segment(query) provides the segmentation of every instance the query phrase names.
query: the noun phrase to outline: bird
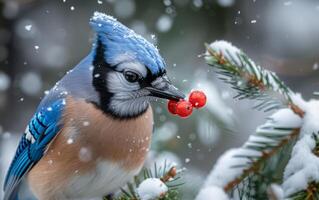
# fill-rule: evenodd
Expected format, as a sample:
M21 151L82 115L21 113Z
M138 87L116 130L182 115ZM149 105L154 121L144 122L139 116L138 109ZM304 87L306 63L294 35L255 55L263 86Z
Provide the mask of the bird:
M87 199L112 195L138 174L143 166L150 144L154 123L151 102L158 99L180 100L186 96L172 84L168 77L165 62L158 50L154 45L109 15L95 11L89 22L95 36L91 50L86 57L67 73L51 88L38 105L21 138L6 176L4 184L4 200L14 200L21 199L21 188L26 185L36 199L42 200Z

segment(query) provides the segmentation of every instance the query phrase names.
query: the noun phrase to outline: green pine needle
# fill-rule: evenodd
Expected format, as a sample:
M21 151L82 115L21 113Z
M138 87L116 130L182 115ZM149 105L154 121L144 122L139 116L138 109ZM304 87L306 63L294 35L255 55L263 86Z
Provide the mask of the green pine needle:
M207 63L215 68L217 73L221 75L220 77L225 82L232 85L232 87L238 92L235 98L242 99L250 99L257 100L258 104L254 108L259 110L268 111L288 106L291 102L291 97L292 91L279 79L275 73L264 69L258 65L257 65L243 52L235 47L231 47L231 49L224 49L224 55L222 50L218 51L214 49L214 43L210 45L206 44L207 52L205 58ZM234 52L234 48L236 48L236 52Z

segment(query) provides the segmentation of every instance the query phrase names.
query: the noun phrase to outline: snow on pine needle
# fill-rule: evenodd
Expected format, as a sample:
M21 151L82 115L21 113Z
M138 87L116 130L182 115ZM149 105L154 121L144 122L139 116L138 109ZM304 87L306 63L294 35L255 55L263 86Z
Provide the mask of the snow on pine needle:
M258 127L255 133L249 137L247 141L242 147L229 150L220 157L208 177L196 200L208 199L215 195L218 196L230 195L236 199L272 199L276 200L286 198L296 200L319 200L319 100L304 101L300 95L292 92L273 72L264 69L257 65L240 50L229 43L224 41L217 41L206 46L207 51L205 55L206 62L215 68L221 79L230 84L238 93L237 98L242 99L253 99L258 103L256 107L257 109L266 111L281 108L267 119L266 123ZM214 188L211 191L207 188Z
M284 172L284 176L283 189L286 197L293 199L319 199L319 195L318 191L319 187L319 125L319 102L314 100L306 103L303 107L305 113L304 120L302 125L300 134L301 138L296 144L292 150L291 157L286 167Z
M207 52L206 50L205 56L206 62L217 69L216 72L222 76L218 77L227 83L231 84L233 88L237 90L238 94L235 98L243 99L246 98L258 100L255 108L261 110L267 111L284 107L289 106L291 102L290 96L292 92L277 76L275 73L264 69L258 65L253 61L242 51L228 42L224 41L216 41L211 44L206 46Z
M278 151L283 146L287 144L292 138L296 138L298 136L300 127L302 122L301 118L292 111L286 108L278 111L268 118L267 122L265 124L258 127L255 134L251 135L246 143L242 147L229 150L222 155L218 160L206 181L203 188L204 189L208 187L218 187L227 192L233 191L243 180L253 173L258 172L259 169L264 162ZM199 196L196 200L200 200Z
M164 162L163 166L159 166L155 163L153 169L144 169L141 175L135 177L134 182L128 183L126 188L121 189L122 193L115 200L151 200L156 199L167 200L180 199L180 195L178 190L180 186L184 184L181 179L182 179L181 175L184 170L182 169L178 169L170 163Z
M148 178L143 181L140 184L137 189L137 193L141 200L149 200L161 198L165 196L168 190L168 188L164 182L158 178Z
M203 188L200 192L196 198L196 200L205 200L212 199L225 200L229 200L228 196L227 195L224 190L219 187L213 186L210 186Z

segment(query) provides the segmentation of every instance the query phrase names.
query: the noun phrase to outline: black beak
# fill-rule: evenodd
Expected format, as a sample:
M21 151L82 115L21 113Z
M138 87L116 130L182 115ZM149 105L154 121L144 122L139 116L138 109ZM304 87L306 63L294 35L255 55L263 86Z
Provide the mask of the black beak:
M181 92L165 78L157 80L153 81L156 82L149 87L145 87L150 93L149 97L150 96L151 96L165 99L178 101L185 98L185 95Z

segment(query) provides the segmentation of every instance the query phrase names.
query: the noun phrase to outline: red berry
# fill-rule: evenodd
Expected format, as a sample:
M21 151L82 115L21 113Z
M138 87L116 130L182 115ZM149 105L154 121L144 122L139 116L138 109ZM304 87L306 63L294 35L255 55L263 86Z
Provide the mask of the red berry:
M176 113L176 107L178 102L173 100L169 100L168 103L167 107L168 107L169 112L175 115Z
M205 94L203 93L205 92L199 91L192 91L189 96L189 101L193 106L193 107L197 108L201 108L201 107L205 106L207 99Z
M193 107L191 103L187 101L183 100L182 100L178 102L176 106L176 114L180 116L181 117L189 117L187 116L191 115Z

